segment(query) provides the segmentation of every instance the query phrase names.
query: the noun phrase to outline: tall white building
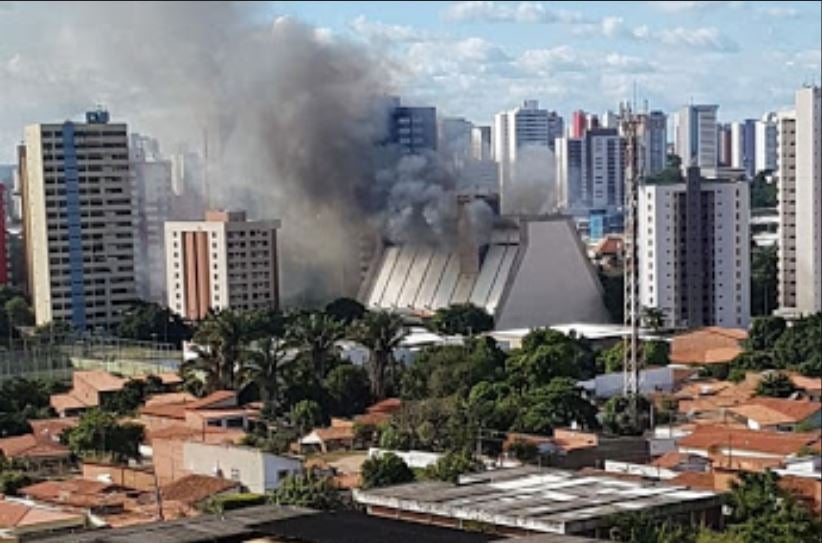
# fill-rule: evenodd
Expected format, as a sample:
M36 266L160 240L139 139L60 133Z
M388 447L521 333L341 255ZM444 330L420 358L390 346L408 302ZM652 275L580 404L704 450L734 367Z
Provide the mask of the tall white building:
M779 299L780 311L787 314L807 314L822 311L822 160L820 147L822 143L822 93L819 87L807 87L796 91L795 112L780 114L777 120L777 174L780 223L779 270Z
M744 170L749 179L753 178L755 174L756 156L756 121L751 118L741 122L735 122L731 123L731 168Z
M197 320L204 318L210 309L218 310L227 308L246 309L278 308L279 302L279 265L277 253L277 231L280 221L246 221L245 212L207 211L204 221L166 222L165 229L166 278L169 308L188 319Z
M622 139L616 129L588 129L583 138L577 139L564 137L556 140L556 174L560 207L575 215L586 215L594 209L612 213L622 208L624 196L624 167Z
M134 221L126 123L109 123L108 111L94 111L87 114L85 123L71 122L29 125L25 129L25 175L23 187L26 256L29 272L29 282L37 325L55 321L65 321L78 330L115 328L125 309L135 300L134 253Z
M130 155L135 207L135 276L137 297L143 300L162 304L166 301L164 263L164 223L169 219L173 197L172 182L172 161L161 158L157 140L133 133L130 137Z
M701 168L716 168L718 164L717 145L717 105L690 105L682 108L678 114L677 121L676 150L682 161L684 166L695 165Z
M523 105L512 110L496 114L494 121L493 140L494 158L498 164L499 170L500 190L504 202L505 189L510 184L515 171L518 157L524 149L531 147L544 148L553 152L555 139L560 137L564 134L563 119L557 113L539 108L538 100L524 100ZM551 173L546 171L546 184L549 179Z
M645 184L640 187L638 209L638 253L640 306L662 309L667 326L692 327L710 325L726 327L747 328L750 319L749 206L747 182L703 179L697 167L687 168L685 182L669 184Z
M755 124L755 172L769 171L772 172L776 170L777 164L777 136L776 113L767 113Z

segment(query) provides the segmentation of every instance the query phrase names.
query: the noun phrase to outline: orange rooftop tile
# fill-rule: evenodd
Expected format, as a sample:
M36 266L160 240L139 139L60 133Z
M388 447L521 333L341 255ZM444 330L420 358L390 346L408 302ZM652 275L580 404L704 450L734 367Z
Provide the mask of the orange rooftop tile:
M671 363L700 365L709 364L728 363L744 351L741 342L747 338L747 332L743 330L717 327L708 327L676 336L672 339L670 359Z

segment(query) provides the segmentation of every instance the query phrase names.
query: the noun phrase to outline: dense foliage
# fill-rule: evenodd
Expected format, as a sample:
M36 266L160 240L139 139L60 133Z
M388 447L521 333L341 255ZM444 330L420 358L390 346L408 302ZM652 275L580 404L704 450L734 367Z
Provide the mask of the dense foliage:
M158 304L140 301L134 304L124 313L123 318L117 329L118 337L148 341L157 341L181 346L183 342L192 338L192 329L178 314Z
M38 380L30 380L17 378L0 382L0 437L8 437L28 433L32 430L27 420L34 419L47 418L53 415L49 405L50 395L64 391L65 387L57 382Z
M768 316L778 305L778 263L777 246L770 247L752 247L751 256L750 292L751 296L750 307L752 316Z
M746 345L747 350L733 361L731 367L759 371L767 369L777 369L795 371L810 377L822 377L822 312L794 321L790 326L780 317L762 317L754 320Z
M76 426L65 431L62 436L72 452L79 457L106 457L118 462L124 462L130 459L140 459L139 446L144 437L144 429L142 425L128 422L120 424L114 414L97 409L92 409L83 415Z
M378 456L372 457L368 459L362 464L361 471L361 485L364 489L384 487L413 481L415 477L413 472L401 458L391 453L385 453Z
M470 304L457 304L449 307L438 309L431 320L432 327L438 332L449 335L457 335L470 336L492 330L494 326L494 318L484 309L469 303Z
M340 508L342 504L339 493L328 478L320 475L311 469L302 473L289 475L281 483L274 493L270 495L269 500L272 504L283 505L289 505L321 510L331 510Z

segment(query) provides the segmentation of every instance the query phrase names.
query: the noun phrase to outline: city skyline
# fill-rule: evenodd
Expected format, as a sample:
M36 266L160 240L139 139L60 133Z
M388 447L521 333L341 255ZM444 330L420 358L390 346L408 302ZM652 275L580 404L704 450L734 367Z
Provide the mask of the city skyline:
M435 105L442 116L463 116L478 124L491 124L494 114L531 98L567 117L578 107L598 113L616 108L621 99L647 99L651 108L672 113L688 102L718 104L720 122L752 118L790 106L795 88L820 78L820 15L818 2L665 2L661 3L569 2L441 2L410 5L397 2L351 3L272 2L203 9L202 22L220 25L243 24L251 31L263 29L279 16L292 17L314 27L317 38L362 46L376 63L385 64L395 91L410 105ZM75 118L99 102L142 132L157 133L179 99L146 83L170 68L155 61L164 53L173 65L177 50L150 45L152 31L143 24L152 19L139 7L45 5L0 2L0 32L6 37L0 47L0 73L5 81L0 110L0 162L12 162L14 145L23 137L19 127L32 122ZM185 27L172 16L155 32L166 32L186 44ZM97 38L82 34L85 25L100 27L100 23L122 17L130 26L107 25ZM231 22L223 22L218 15L223 8L242 12ZM96 41L114 36L104 53ZM40 40L26 39L37 28ZM731 24L744 16L745 26ZM212 59L204 58L200 67L207 67ZM126 62L115 71L106 68ZM169 14L183 9L172 5Z

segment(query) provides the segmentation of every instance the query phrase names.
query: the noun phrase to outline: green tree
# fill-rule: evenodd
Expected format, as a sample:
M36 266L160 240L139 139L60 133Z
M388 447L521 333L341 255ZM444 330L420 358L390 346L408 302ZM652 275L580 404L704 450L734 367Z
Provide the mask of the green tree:
M646 366L665 366L669 364L670 349L670 345L667 341L661 340L650 340L642 343L642 355Z
M469 339L462 345L444 345L429 347L419 354L404 374L402 379L401 396L405 399L414 399L419 400L432 397L445 397L456 393L462 397L466 396L474 385L483 380L491 381L504 378L506 356L491 337L479 337Z
M776 182L768 182L767 173L763 171L756 174L750 185L750 205L751 209L764 208L775 208L777 205L777 189Z
M323 412L321 406L316 402L312 400L302 400L294 405L291 409L289 417L292 423L299 431L301 435L305 435L308 431L324 422Z
M400 316L389 312L381 311L366 314L364 318L352 325L352 335L354 339L370 350L369 363L369 368L373 399L383 399L386 395L386 371L395 368L396 362L392 353L400 345L407 334L407 331Z
M740 472L738 480L732 483L728 504L732 511L730 522L730 532L737 534L744 543L768 542L773 543L805 543L818 542L821 528L820 520L806 509L789 493L779 486L779 476L769 470L763 473Z
M481 462L476 461L471 455L463 451L464 452L449 452L440 458L436 463L425 470L425 474L428 478L447 482L456 483L461 475L482 470L483 466Z
M752 316L767 316L778 305L778 263L777 246L771 247L755 247L751 249L750 298L750 308Z
M109 411L121 415L125 415L134 413L138 407L142 405L146 397L146 385L144 381L137 379L129 379L125 384L122 389L114 393L104 397L101 407L104 411Z
M414 474L404 461L393 453L385 453L368 459L362 465L361 469L362 487L365 489L383 487L410 482L414 480Z
M249 350L246 355L242 370L242 380L246 383L254 383L259 391L260 399L264 405L277 407L280 398L281 374L280 370L285 362L287 353L283 336L265 335L255 341L255 348Z
M767 316L753 319L745 345L746 348L751 351L771 351L775 346L777 341L786 329L786 323L783 318L775 316Z
M299 350L299 359L308 364L317 382L321 382L339 358L337 342L344 337L345 327L343 323L326 314L317 312L306 312L298 314L292 318L287 329L286 336L288 346Z
M640 318L644 326L651 328L654 332L658 332L664 325L665 321L665 312L659 308L653 307L642 307Z
M110 457L115 461L120 462L140 458L139 446L144 436L144 429L142 425L133 423L119 424L114 414L105 412L98 409L94 409L85 413L74 428L66 430L63 435L69 447L74 454L81 457L96 456L102 455Z
M30 326L34 324L34 314L29 304L23 297L18 295L5 302L4 309L8 317L10 324L15 327L26 326Z
M519 439L514 441L508 448L508 454L512 456L521 463L533 463L540 457L539 449L536 444Z
M252 329L248 313L230 309L226 309L219 311L211 311L200 324L192 339L197 346L198 358L186 364L193 368L203 371L206 375L205 387L207 392L222 389L235 389L238 383L236 377L247 354L246 350Z
M360 303L352 298L342 297L336 299L325 306L325 313L337 320L343 323L347 326L353 322L362 318L366 312L366 308Z
M745 351L736 356L732 361L730 365L732 369L759 371L767 369L772 369L776 367L774 356L770 351Z
M523 397L523 402L526 406L520 424L522 430L530 433L547 434L557 427L569 426L573 422L577 422L583 427L588 428L597 427L597 408L584 397L581 390L576 384L575 380L565 377L558 377L551 380L548 385L532 390Z
M333 485L330 479L319 475L314 470L308 470L302 473L289 475L285 478L277 489L270 496L269 501L274 504L295 506L321 510L332 510L339 509L342 504L338 490Z
M607 401L602 412L602 424L604 429L612 434L624 436L640 435L649 427L650 419L650 402L643 396L630 397L622 396L614 396ZM636 401L636 414L632 406L632 401Z
M774 348L774 357L777 363L777 367L795 369L808 376L815 377L822 377L822 313L817 313L795 321L792 326L788 327L775 343Z
M756 394L762 396L766 396L778 398L786 398L792 395L797 390L790 378L785 373L772 373L764 376L757 386L756 390Z
M523 337L522 348L509 356L506 369L509 377L509 383L521 389L536 388L546 385L555 377L588 378L595 373L594 355L586 344L577 339L549 329L537 329Z
M610 540L615 541L634 543L688 543L693 541L693 534L683 527L672 523L666 519L658 519L644 513L629 512L615 515L611 517Z
M329 372L324 382L324 387L329 397L331 415L347 417L364 412L370 401L370 385L367 370L349 363L338 365Z
M494 326L494 321L492 316L482 308L470 304L456 304L446 308L442 308L437 310L431 320L431 324L436 331L444 334L470 336L492 330Z
M147 341L159 341L181 346L183 341L191 340L192 334L191 327L177 314L167 308L155 303L140 301L135 303L124 312L123 319L117 329L117 333L120 337Z

